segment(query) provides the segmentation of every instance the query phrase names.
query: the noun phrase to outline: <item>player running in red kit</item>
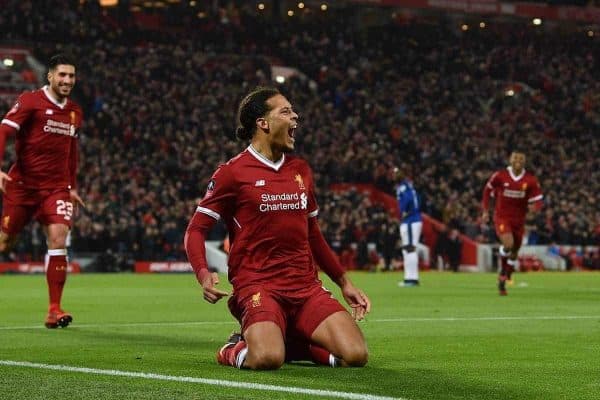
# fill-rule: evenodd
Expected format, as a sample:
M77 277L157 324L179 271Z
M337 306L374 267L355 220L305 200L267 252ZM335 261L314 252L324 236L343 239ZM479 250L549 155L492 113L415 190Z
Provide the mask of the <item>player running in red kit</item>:
M500 250L501 266L498 282L498 286L500 295L506 295L506 281L510 279L516 265L518 253L521 246L524 232L525 218L528 211L536 212L541 210L543 195L536 177L524 169L526 158L524 153L519 151L512 151L510 158L510 165L505 169L497 171L490 177L483 190L482 207L483 211L482 220L487 223L489 216L488 210L490 197L495 197L494 220L496 232L501 242Z
M67 272L66 238L71 226L76 204L84 204L76 190L76 175L78 156L78 130L81 126L82 118L81 108L68 98L76 81L74 61L64 55L55 55L49 60L48 85L38 90L21 94L15 104L2 120L0 126L0 162L4 154L6 137L15 134L16 161L7 173L0 171L0 188L4 194L0 229L0 251L7 252L15 243L18 235L31 219L35 218L43 225L48 251L46 258L46 275L49 292L49 308L45 323L47 328L67 327L72 321L72 316L60 308L61 300Z
M355 320L362 320L370 310L370 300L362 291L354 287L321 233L317 219L318 212L311 169L305 161L289 154L294 148L298 117L287 99L274 88L259 88L246 96L239 105L237 136L243 140L250 140L250 146L216 170L186 232L185 246L189 260L203 289L205 299L212 304L229 294L215 288L219 276L208 271L204 245L206 234L220 218L227 224L231 243L229 259L229 280L234 288L228 302L230 311L240 321L242 334L234 334L216 356L219 363L240 368L261 369L277 369L286 361L310 359L317 363L335 366L365 366L368 358L366 342ZM340 288L345 299L352 309L354 318L321 284L315 264L319 265Z

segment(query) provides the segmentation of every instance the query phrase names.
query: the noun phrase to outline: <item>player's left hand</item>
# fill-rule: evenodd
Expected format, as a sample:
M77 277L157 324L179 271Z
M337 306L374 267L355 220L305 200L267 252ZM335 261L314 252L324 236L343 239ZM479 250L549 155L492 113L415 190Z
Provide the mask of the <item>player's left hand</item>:
M371 308L371 304L370 300L366 294L361 290L355 287L348 281L342 288L342 293L346 301L352 309L352 316L356 321L360 321L364 319L367 313L369 313Z
M82 199L78 194L77 190L72 189L71 191L70 189L70 197L73 202L76 203L76 206L79 205L85 208L85 204Z

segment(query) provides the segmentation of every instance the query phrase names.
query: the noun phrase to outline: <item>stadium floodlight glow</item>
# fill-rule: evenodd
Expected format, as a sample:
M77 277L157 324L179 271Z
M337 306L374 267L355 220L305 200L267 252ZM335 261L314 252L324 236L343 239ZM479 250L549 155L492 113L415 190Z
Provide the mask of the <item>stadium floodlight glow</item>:
M259 10L264 10L265 8L265 4L263 3L259 3L257 7L258 7Z
M292 10L288 10L287 13L288 16L292 17L294 15L294 11Z
M534 18L532 21L533 24L537 26L541 25L542 24L542 20L539 18Z
M505 94L505 95L510 97L514 96L515 93L513 89L510 89L506 91Z
M320 9L323 11L327 11L328 7L327 4L321 4Z
M303 9L305 8L305 4L303 2L299 2L297 6L298 6L299 9Z
M10 58L6 58L3 60L3 64L8 67L12 67L14 64L14 60Z
M462 24L461 29L463 31L467 31L469 28L470 27L466 24Z
M100 6L105 7L110 7L118 5L118 0L100 0L99 2Z
M479 23L479 27L483 29L486 27L486 23L482 21L482 22Z
M275 79L277 83L283 84L285 81L285 77L280 75L277 75Z

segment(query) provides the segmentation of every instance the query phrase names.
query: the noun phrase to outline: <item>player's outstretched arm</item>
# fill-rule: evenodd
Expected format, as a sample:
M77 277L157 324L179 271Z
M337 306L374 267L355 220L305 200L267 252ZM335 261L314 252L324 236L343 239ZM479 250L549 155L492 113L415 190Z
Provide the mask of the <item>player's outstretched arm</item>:
M229 293L218 289L214 286L219 283L219 278L217 273L211 273L208 268L205 251L205 240L206 234L216 222L213 218L197 211L192 218L188 226L185 234L184 245L188 258L197 278L203 289L203 295L205 300L212 304L229 295Z
M0 167L4 156L6 139L9 135L16 133L16 129L4 123L0 123ZM13 180L4 172L0 170L0 191L3 192L5 191L5 186L7 181Z
M317 263L321 268L342 290L343 297L352 309L353 317L358 321L362 320L366 314L370 311L370 300L363 292L355 287L346 275L345 269L340 263L323 236L318 224L316 217L309 218L309 242L312 253Z

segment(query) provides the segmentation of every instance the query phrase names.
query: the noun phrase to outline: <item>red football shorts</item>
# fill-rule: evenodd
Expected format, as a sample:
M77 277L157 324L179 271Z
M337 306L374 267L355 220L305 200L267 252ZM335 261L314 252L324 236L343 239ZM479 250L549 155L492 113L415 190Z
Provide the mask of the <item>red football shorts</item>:
M249 286L238 291L229 299L228 303L230 311L240 323L243 332L251 325L256 322L271 321L277 324L280 328L284 337L289 329L307 339L311 338L312 334L319 324L332 314L341 311L347 311L332 295L329 291L320 286L316 286L308 292L307 296L302 298L289 297L283 293L270 290L262 286Z
M512 234L515 248L520 248L522 243L522 239L524 234L524 222L520 220L514 220L502 218L496 218L494 222L497 236L500 237L500 236L508 233Z
M23 228L32 218L36 218L42 225L59 224L64 224L71 228L74 208L68 189L50 190L45 190L29 189L21 187L16 183L10 181L6 183L6 190L3 197L3 202L1 224L1 230L5 233L11 235L15 235L21 232Z

